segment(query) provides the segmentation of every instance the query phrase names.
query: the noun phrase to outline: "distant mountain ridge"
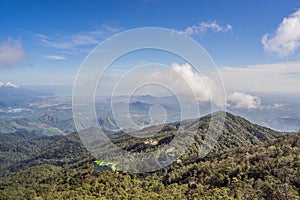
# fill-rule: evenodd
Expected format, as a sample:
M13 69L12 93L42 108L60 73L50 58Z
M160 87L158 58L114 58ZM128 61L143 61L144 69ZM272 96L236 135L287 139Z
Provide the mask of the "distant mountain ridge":
M19 118L8 120L0 120L0 133L7 134L17 132L21 130L25 130L25 131L34 133L42 136L43 135L64 135L75 131L75 130L72 119L60 119L50 115L46 114L44 114L44 115L38 118Z
M9 83L5 83L5 84L1 82L0 85L3 85L1 86L0 87L0 109L5 109L10 107L13 108L28 108L30 104L30 103L40 100L40 97L44 95L51 95L48 93L42 92L23 88L13 84Z
M75 162L89 155L85 148L82 144L77 133L73 133L65 136L55 136L47 137L45 136L27 141L22 142L6 143L5 146L12 146L9 148L5 148L0 151L0 153L6 161L6 164L0 163L3 172L8 173L11 171L17 171L41 164L43 163L59 165L64 165ZM192 130L197 132L195 139L196 142L192 144L185 154L181 156L181 160L185 163L197 162L198 158L197 154L205 137L205 129L208 128L211 116L207 116L202 118L193 120L187 120L166 125L154 136L150 138L135 138L120 132L111 133L111 135L108 135L115 144L127 151L135 152L150 151L165 146L173 139L176 134L176 127L177 129L180 122L182 126L187 127L187 131ZM281 133L251 123L243 118L227 113L226 121L225 121L223 133L220 137L213 151L216 152L228 148L243 146L250 146L258 144L268 140L273 139L282 134ZM157 131L157 126L152 127L148 127L137 132L141 134L150 131ZM55 122L54 118L50 116L44 116L48 121ZM157 141L152 145L146 142L150 140ZM30 153L31 149L35 149L34 154ZM44 140L48 142L40 146L39 144L44 143ZM25 145L26 151L22 150ZM37 144L40 148L35 148Z
M67 116L72 117L72 98L59 97L52 94L43 89L29 86L22 86L18 88L10 87L0 87L0 118L4 118L9 119L19 117L38 117L45 113L62 117ZM119 106L127 109L129 106L131 117L138 126L143 127L147 126L150 122L148 113L151 106L158 104L166 109L168 116L167 123L175 122L181 120L182 108L187 114L184 119L189 119L199 117L211 113L211 106L210 102L199 102L199 109L202 113L197 113L190 106L180 107L179 100L174 96L157 97L149 95L141 95L139 96L96 97L95 107L99 118L113 118L112 113L111 101L115 102L115 106ZM237 115L245 117L251 121L266 127L270 127L274 130L295 132L300 130L300 116L299 111L300 105L299 101L293 99L289 99L288 95L280 96L269 95L265 94L262 98L262 104L260 108L254 109L234 108L228 107L227 110ZM180 101L187 105L190 103L188 99L183 99Z
M163 146L168 144L175 136L179 127L182 126L185 131L196 131L195 141L186 152L182 157L182 162L194 162L198 160L198 153L204 140L206 135L206 131L208 130L212 115L207 115L199 119L187 120L180 122L173 123L165 125L156 135L150 138L137 138L129 136L128 135L121 138L116 142L120 147L126 150L134 152L139 152L144 151L148 149L155 149L159 146ZM218 139L214 148L213 151L218 151L227 148L231 148L241 146L249 146L256 145L268 140L273 139L283 134L282 133L254 124L243 118L226 112L226 118L224 124L222 133ZM157 127L162 128L159 126L154 126L145 128L136 132L142 135L157 131ZM158 145L150 146L145 143L150 139L157 142ZM212 116L218 116L221 113L217 113Z

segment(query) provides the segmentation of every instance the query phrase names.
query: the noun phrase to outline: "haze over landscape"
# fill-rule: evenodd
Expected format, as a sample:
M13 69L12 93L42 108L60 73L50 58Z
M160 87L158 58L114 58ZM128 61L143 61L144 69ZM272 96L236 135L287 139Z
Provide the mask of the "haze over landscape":
M252 199L300 199L300 101L300 8L298 2L282 0L274 1L164 1L159 0L69 1L11 1L1 0L0 8L0 199ZM134 45L145 45L138 48Z

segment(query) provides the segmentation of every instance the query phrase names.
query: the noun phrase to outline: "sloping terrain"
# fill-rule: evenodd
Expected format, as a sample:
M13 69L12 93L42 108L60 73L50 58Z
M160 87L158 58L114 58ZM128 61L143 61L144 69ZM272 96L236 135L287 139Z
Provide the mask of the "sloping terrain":
M46 114L42 116L38 118L19 118L7 120L0 120L0 132L4 134L8 133L6 134L17 132L21 130L23 130L37 134L41 135L45 135L49 136L54 135L64 135L69 132L74 131L73 119L59 119L49 115Z
M61 166L78 161L84 157L89 155L81 142L77 133L73 133L66 136L60 136L42 137L23 142L3 143L0 146L0 156L1 171L5 174L18 171L30 167L42 164L52 164ZM232 147L255 145L280 135L278 132L256 125L252 124L248 121L240 117L227 113L223 129L223 135L221 135L213 151L213 152ZM115 133L110 136L115 144L127 151L136 152L140 152L144 151L148 152L166 146L175 136L179 127L178 122L173 124L165 125L157 134L150 138L136 138L128 135L122 136L123 133ZM183 126L186 132L190 132L195 131L195 141L181 158L182 162L186 163L198 162L198 153L201 148L211 117L210 115L196 120L188 120L181 122L180 126ZM140 134L145 134L157 131L157 127L149 127L137 132ZM153 140L154 144L146 143ZM119 138L114 136L119 134Z
M300 134L282 136L257 145L223 149L223 150L216 153L212 153L208 158L201 160L195 163L174 165L169 169L149 174L129 174L118 172L106 171L94 172L93 157L88 157L77 162L63 167L51 164L43 164L26 169L17 173L10 177L0 179L0 199L92 199L250 199L300 199ZM191 189L187 186L192 180L197 187Z

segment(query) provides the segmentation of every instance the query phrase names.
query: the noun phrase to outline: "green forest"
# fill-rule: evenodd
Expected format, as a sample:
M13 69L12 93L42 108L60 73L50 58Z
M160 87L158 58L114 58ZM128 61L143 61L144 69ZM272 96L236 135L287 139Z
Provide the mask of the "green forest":
M288 134L280 133L267 128L252 124L243 118L228 114L225 123L223 132L212 152L202 159L196 158L194 153L199 149L207 123L208 117L201 118L197 129L195 144L191 145L185 154L180 157L181 162L176 162L169 167L151 173L131 174L116 170L96 170L97 162L93 156L89 155L82 145L76 133L65 136L47 136L20 142L1 143L0 156L1 167L0 190L0 199L6 200L13 199L147 199L257 199L300 199L300 133ZM144 141L150 138L134 140L126 135L113 140L117 144L128 151L137 152L148 151L166 145L176 132L176 124L166 125L160 133L151 139L158 142L150 145ZM182 123L187 127L191 127L197 122L189 120ZM194 187L189 187L190 183L194 183Z

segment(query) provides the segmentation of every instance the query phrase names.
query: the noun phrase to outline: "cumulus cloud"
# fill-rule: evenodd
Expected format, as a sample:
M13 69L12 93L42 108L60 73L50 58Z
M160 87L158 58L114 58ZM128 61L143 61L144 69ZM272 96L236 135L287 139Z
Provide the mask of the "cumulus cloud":
M207 76L203 76L199 73L193 71L191 66L190 65L186 63L181 65L177 63L172 63L171 65L173 70L181 76L193 91L198 101L210 101L211 99L211 92L209 86L211 86L215 87L213 80ZM180 82L177 83L179 83L176 88L180 88L182 93L183 93L187 90L185 88L181 88L180 86ZM178 82L175 79L174 83Z
M47 59L54 60L65 60L66 58L67 57L56 55L44 55L43 57Z
M188 63L184 64L172 63L170 67L164 66L142 66L131 71L122 77L116 77L116 80L103 79L106 87L111 83L114 91L114 95L132 95L132 91L136 91L139 87L144 88L138 91L135 95L143 95L150 94L156 96L163 96L172 95L179 96L187 100L202 102L211 102L220 107L224 107L224 98L220 95L224 93L222 89L215 81L210 74L202 74L196 71Z
M0 45L0 67L10 67L14 65L16 63L20 61L25 57L25 53L21 44L20 40L15 40L11 38L8 38L6 41L1 44Z
M253 96L249 94L238 92L232 92L227 95L227 99L226 106L229 107L233 108L250 109L256 109L261 107L261 99L257 96Z
M211 22L202 22L197 25L190 26L185 29L184 32L185 34L190 35L204 35L207 31L211 30L215 32L227 32L231 30L232 30L232 25L228 24L226 26L222 26L220 25L215 21Z
M284 18L277 28L276 32L272 34L267 33L262 37L261 42L265 51L271 53L276 54L282 57L283 57L287 56L293 53L299 48L300 44L300 9L298 9L298 10L286 18Z

